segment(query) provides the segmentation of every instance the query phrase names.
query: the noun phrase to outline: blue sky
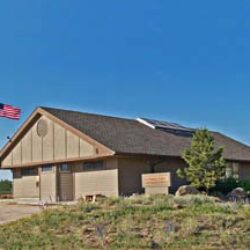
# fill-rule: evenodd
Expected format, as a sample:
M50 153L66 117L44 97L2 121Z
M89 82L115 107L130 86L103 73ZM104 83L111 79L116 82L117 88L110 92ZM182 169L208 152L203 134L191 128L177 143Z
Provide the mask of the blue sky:
M77 0L73 1L57 0L12 0L0 2L0 30L1 34L0 45L0 102L12 104L22 108L23 114L21 122L0 119L0 144L4 145L7 136L12 134L36 106L42 105L76 109L84 111L130 117L143 116L178 122L188 126L205 127L223 132L250 145L250 69L250 2L245 0L237 1L204 1L128 0L124 1L110 0ZM0 179L10 177L9 172L0 172Z

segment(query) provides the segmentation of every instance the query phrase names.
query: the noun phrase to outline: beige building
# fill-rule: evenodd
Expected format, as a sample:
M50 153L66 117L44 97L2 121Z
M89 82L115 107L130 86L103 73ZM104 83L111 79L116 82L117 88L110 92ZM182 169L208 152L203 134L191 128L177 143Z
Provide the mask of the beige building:
M145 119L137 119L137 120L118 118L50 108L41 107L36 109L16 133L10 141L1 151L1 169L11 169L13 173L13 193L15 198L33 198L48 202L61 201L69 201L81 198L86 195L102 194L108 196L130 195L134 193L143 193L141 175L145 173L160 172L171 172L171 189L174 190L184 182L176 176L176 169L186 167L181 157L183 150L190 145L193 130L174 124ZM250 147L236 141L219 133L212 132L218 146L224 146L224 157L232 167L232 171L242 179L250 177Z

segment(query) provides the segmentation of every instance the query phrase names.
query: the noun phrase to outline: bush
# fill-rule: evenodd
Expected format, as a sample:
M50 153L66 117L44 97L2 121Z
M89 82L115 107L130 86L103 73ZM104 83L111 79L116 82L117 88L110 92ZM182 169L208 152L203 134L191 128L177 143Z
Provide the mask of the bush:
M234 189L238 187L239 187L239 181L234 178L226 178L228 179L224 179L217 182L215 188L214 188L210 191L213 193L221 193L225 195L232 191Z
M246 191L250 191L250 179L246 180L244 180L239 182L240 186L241 187Z
M211 191L212 193L216 193L218 192L226 195L227 194L231 192L234 189L238 187L240 187L244 189L246 191L250 191L250 179L248 180L241 180L241 181L234 178L228 178L217 182L215 188L214 187Z

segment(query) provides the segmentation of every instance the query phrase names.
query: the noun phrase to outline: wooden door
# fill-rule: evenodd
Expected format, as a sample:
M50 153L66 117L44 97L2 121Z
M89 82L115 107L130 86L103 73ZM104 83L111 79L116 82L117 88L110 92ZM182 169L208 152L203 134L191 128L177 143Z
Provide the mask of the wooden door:
M44 202L49 203L56 202L56 167L51 165L45 165L41 167L40 178L40 200Z
M61 164L59 167L59 195L60 201L73 201L74 199L74 194L73 196L74 191L73 184L73 175L71 166L67 164Z

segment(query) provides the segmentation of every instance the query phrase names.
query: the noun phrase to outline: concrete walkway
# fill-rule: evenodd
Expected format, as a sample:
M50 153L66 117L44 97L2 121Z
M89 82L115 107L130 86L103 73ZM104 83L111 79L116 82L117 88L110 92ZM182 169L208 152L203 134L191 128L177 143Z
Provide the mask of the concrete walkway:
M35 213L38 213L42 211L42 208L39 206L20 205L15 204L11 204L3 202L1 202L0 205L0 225L3 224L15 221L22 218L27 217Z

